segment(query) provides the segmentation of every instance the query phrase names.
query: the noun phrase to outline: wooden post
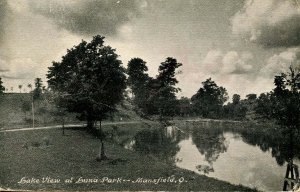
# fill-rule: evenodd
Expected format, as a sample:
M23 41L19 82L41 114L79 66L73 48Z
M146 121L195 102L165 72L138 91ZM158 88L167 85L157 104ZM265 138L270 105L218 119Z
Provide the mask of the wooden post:
M294 170L293 163L290 164L291 175L291 179L294 180ZM292 180L291 184L291 188L295 187L294 186L294 182Z
M34 123L35 119L34 108L34 104L33 95L32 98L32 118L33 116L32 121L32 125L34 129L35 126L35 121Z
M293 166L295 173L296 177L294 178L299 179L299 173L298 166L294 164Z
M65 135L65 128L64 124L65 124L64 120L64 116L63 114L62 121L62 127L63 133L61 134Z
M288 162L287 166L285 178L288 178L290 170L290 166ZM288 181L286 180L284 180L283 191L286 191L287 189Z
M289 189L293 189L295 183L296 185L299 181L299 175L298 166L294 164L293 165L293 160L291 160L293 159L289 160L287 167L285 178L284 180L283 191L287 191L287 188L290 181L290 184L291 188ZM288 176L291 174L291 177ZM295 176L294 174L295 172Z
M101 143L100 148L100 152L99 156L100 160L106 160L108 159L105 153L104 143L103 139L104 141L104 133L102 131L102 122L100 119L99 124L100 131L99 129L100 135L100 139Z

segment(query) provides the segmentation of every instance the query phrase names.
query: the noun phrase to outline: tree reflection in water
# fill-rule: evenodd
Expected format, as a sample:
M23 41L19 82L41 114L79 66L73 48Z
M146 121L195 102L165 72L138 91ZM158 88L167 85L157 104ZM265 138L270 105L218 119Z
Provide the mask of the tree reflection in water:
M291 138L290 130L277 127L261 127L253 125L249 126L230 124L211 123L207 124L203 123L203 124L200 123L195 126L191 125L192 127L190 130L193 143L195 144L199 152L204 155L205 159L210 165L206 170L199 170L204 172L210 169L212 171L213 171L212 167L213 163L217 160L220 154L226 152L229 144L225 138L223 133L230 132L241 135L242 140L246 143L255 146L257 146L264 152L270 151L272 156L276 159L277 164L281 166L291 158L296 158L300 159L300 135L298 131L294 131ZM201 168L205 167L200 165L199 167Z
M215 162L218 158L220 154L226 152L229 144L225 137L224 138L223 130L219 128L208 127L204 127L202 126L200 127L196 127L192 129L191 134L192 140L201 154L204 155L205 159L209 164L211 166L202 165L198 165L197 168L199 171L203 171L205 173L213 172L214 171L213 166L213 162Z
M221 154L226 152L230 143L226 138L225 133L230 132L236 135L240 135L240 138L246 143L253 146L257 146L264 152L270 151L272 156L276 159L277 164L281 166L292 157L300 159L300 134L296 131L292 137L294 142L291 143L290 135L288 130L281 129L277 127L261 127L253 125L248 126L244 126L241 124L217 123L202 123L192 124L188 123L184 129L188 134L184 133L175 127L162 128L143 130L137 133L131 143L134 150L144 154L151 154L168 163L175 163L176 161L175 157L179 150L178 143L182 140L190 137L200 153L204 156L204 160L209 164L196 166L198 170L207 173L214 171L213 167L213 163L216 162L220 155Z
M134 150L144 154L151 154L166 162L174 164L176 160L175 156L179 150L180 149L178 145L179 141L184 138L184 133L179 130L175 127L167 127L167 128L147 129L141 131L136 134L134 138L134 145L132 146Z
M289 130L277 128L266 128L255 131L251 129L245 129L240 131L243 141L247 143L252 145L259 146L261 150L265 152L270 151L272 155L276 160L277 164L281 166L291 158L296 158L300 159L300 141L299 143L300 137L299 132L294 132L291 137Z

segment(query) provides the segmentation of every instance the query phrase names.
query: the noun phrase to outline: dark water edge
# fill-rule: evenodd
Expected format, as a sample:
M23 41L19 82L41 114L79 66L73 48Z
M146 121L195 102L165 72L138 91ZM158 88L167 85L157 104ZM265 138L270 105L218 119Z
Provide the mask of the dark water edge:
M159 128L156 130L147 130L136 134L134 138L125 145L125 147L146 154L150 153L167 162L172 163L181 168L193 171L199 174L236 184L241 184L253 188L265 191L275 191L282 190L283 181L286 168L286 162L291 154L291 148L293 148L294 162L299 165L299 146L297 142L291 147L289 140L285 134L286 130L282 130L277 127L269 126L245 124L238 122L225 122L219 121L217 122L181 122L177 127L171 126L164 129ZM294 135L295 139L299 138L298 135Z
M254 191L246 187L231 184L204 176L198 175L191 171L181 169L171 164L167 164L150 154L144 155L128 150L112 142L105 142L106 146L107 154L111 160L100 162L96 161L96 157L99 149L99 140L82 130L76 130L68 129L63 137L61 130L53 129L46 130L40 130L17 132L0 133L0 149L2 156L0 160L0 165L2 172L0 176L0 187L4 188L28 190L58 190L81 191L130 190L134 191L139 190L154 190L195 191ZM62 183L52 184L17 184L23 176L30 177L39 178L47 176L62 179L74 177L95 178L107 177L112 178L122 177L124 178L135 179L139 177L150 178L156 178L169 175L173 175L177 178L184 177L188 182L180 184L169 183L156 185L152 184L143 184L133 185L129 183L113 184L71 184ZM42 145L35 145L38 143Z

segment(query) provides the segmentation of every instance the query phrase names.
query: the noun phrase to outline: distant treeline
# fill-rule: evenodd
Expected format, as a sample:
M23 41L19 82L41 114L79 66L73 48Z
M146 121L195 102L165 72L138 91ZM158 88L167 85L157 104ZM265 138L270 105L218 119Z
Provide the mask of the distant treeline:
M110 117L117 111L117 107L122 101L127 100L138 115L145 118L151 118L163 120L167 120L176 116L187 117L222 118L240 120L250 119L251 120L260 118L275 119L285 126L299 126L300 102L299 103L300 77L299 70L290 68L290 73L275 76L274 81L275 86L274 90L268 93L263 93L258 96L255 94L248 94L245 99L241 100L240 95L234 94L231 101L227 102L229 97L226 88L219 86L210 78L202 82L199 89L191 98L183 97L179 99L175 96L181 90L176 86L178 82L176 75L181 72L179 68L183 65L174 58L168 57L159 65L158 74L154 77L150 77L147 72L148 68L145 61L140 58L134 58L129 61L127 69L123 67L118 55L115 53L115 49L104 45L104 37L97 35L89 42L83 41L79 44L67 50L67 54L63 56L61 62L53 62L53 64L49 69L47 76L48 80L48 87L43 86L40 78L36 78L34 90L30 84L32 96L31 103L36 104L31 106L39 105L40 100L44 99L56 106L56 111L62 115L68 112L77 114L78 119L87 121L88 127L92 128L96 121L101 121ZM3 93L5 89L0 78L0 93ZM31 107L27 104L21 107L26 111Z

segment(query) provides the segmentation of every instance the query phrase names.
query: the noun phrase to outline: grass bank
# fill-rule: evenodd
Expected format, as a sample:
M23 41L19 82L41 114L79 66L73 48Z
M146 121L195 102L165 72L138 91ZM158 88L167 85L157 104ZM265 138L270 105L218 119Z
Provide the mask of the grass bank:
M110 159L106 161L98 162L96 158L99 152L99 140L93 136L80 129L68 129L63 137L61 130L57 129L11 132L0 133L0 150L1 154L0 165L1 169L0 180L0 186L4 188L38 190L123 190L175 190L180 191L184 190L203 191L251 191L251 189L242 186L238 186L204 176L198 175L193 172L177 168L173 165L162 162L153 156L149 155L142 155L136 152L125 149L119 144L126 140L127 131L133 134L140 129L151 128L147 123L142 125L112 126L103 126L109 132L117 131L119 135L119 142L105 142L106 151L107 155ZM19 182L23 179L23 183Z
M0 96L0 129L16 128L31 127L33 121L31 93L6 93ZM48 95L44 95L45 99L40 100L34 102L34 122L36 127L46 126L50 126L62 124L62 120L67 124L80 124L85 123L80 121L76 118L77 114L65 112L64 119L58 112L58 110L50 99L47 99ZM117 110L112 117L109 118L108 121L136 121L142 119L134 112L133 107L130 102L124 101L123 103L117 106Z

